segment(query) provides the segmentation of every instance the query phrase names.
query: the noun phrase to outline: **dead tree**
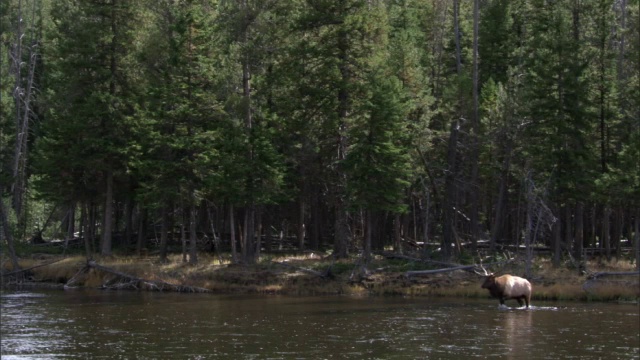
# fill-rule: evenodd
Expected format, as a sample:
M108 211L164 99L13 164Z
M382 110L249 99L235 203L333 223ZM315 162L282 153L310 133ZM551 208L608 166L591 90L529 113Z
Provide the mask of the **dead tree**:
M27 166L30 125L34 117L34 112L32 106L36 91L35 76L39 55L39 32L28 28L28 24L24 21L26 13L20 0L17 10L17 19L14 31L14 40L11 45L9 54L10 62L10 74L16 79L13 91L16 139L12 167L13 182L10 187L12 195L12 206L18 219L18 224L24 225L24 213L23 209L24 195L26 190L27 176L26 172ZM36 7L38 2L33 2L31 13L37 14ZM36 19L31 19L34 23Z
M17 257L14 246L14 241L12 231L8 219L8 215L2 199L0 199L0 227L2 228L2 232L0 235L0 237L4 237L5 241L6 241L9 254L12 264L14 271L20 270L20 266ZM0 183L0 194L2 194L3 188Z
M528 171L526 179L527 220L525 235L525 277L531 278L531 273L533 257L532 244L535 244L539 233L547 229L550 233L554 224L556 219L549 207L545 203L544 199L546 194L546 187L543 189L537 189L532 177L531 171Z

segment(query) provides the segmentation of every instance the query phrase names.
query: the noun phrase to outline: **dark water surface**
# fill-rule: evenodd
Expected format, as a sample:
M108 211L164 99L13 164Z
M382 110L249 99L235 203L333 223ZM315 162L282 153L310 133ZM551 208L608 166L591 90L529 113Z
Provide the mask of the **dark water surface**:
M497 301L429 298L398 298L243 296L135 292L38 290L4 291L1 295L1 359L57 359L61 358L98 359L455 359L478 358L517 359L640 359L640 313L638 304L573 303L536 303L532 310L498 308Z

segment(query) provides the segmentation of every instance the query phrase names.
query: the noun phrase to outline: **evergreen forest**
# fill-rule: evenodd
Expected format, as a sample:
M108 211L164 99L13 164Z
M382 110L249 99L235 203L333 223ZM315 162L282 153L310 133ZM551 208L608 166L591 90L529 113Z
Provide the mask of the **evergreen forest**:
M557 263L568 257L579 261L591 253L609 258L640 254L640 1L634 0L4 0L0 1L0 210L4 255L15 260L21 244L62 240L77 244L86 257L137 254L153 247L161 261L178 250L194 265L201 250L229 252L233 262L256 263L261 254L285 246L298 250L321 250L340 259L359 254L366 262L377 250L420 251L424 257L452 259L508 249L545 249Z

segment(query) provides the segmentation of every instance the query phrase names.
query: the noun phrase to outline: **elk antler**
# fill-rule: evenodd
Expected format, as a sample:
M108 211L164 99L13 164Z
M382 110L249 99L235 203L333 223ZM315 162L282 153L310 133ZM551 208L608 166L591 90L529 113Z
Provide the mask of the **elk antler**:
M477 268L478 267L474 268L474 273L478 274L477 275L485 277L488 276L492 275L492 273L489 273L483 266L481 260L480 263L479 268L484 272L482 273L481 273L476 270Z

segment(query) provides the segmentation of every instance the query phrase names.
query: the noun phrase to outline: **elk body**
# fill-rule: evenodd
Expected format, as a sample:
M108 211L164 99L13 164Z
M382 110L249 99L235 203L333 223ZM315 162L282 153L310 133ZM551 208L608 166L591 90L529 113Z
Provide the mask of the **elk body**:
M512 299L516 299L521 306L526 304L526 308L529 308L532 290L530 282L523 278L510 275L504 275L497 277L493 274L487 274L484 283L482 284L482 288L488 289L492 297L495 297L499 299L501 305L504 305L505 300Z

